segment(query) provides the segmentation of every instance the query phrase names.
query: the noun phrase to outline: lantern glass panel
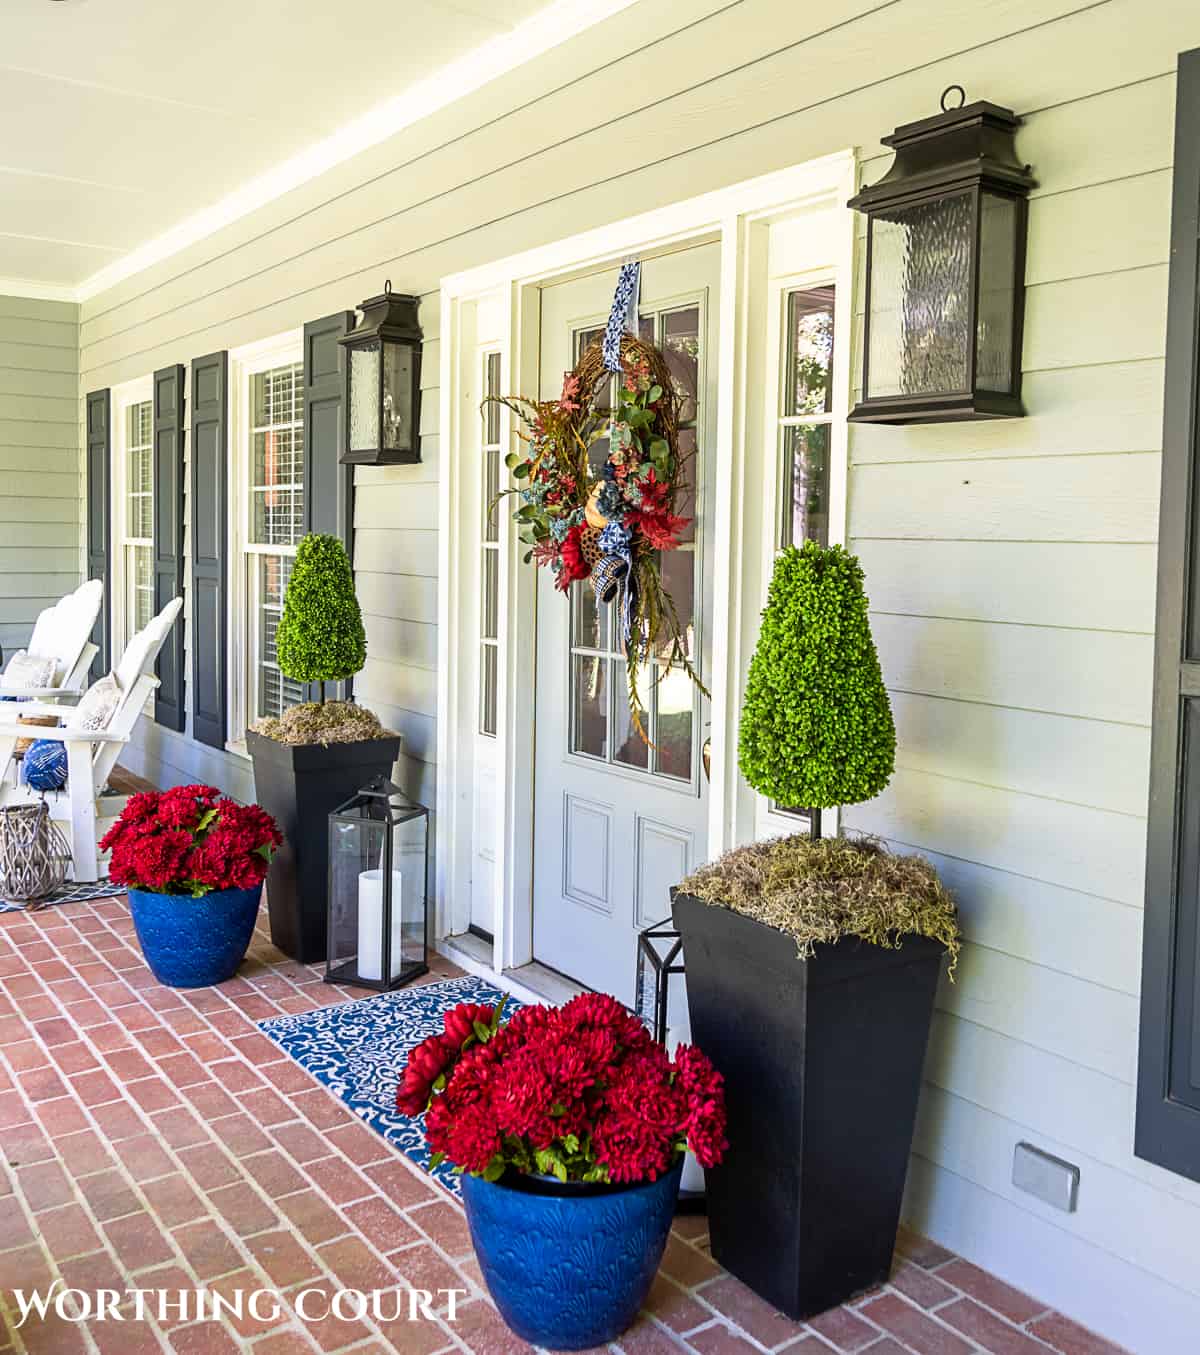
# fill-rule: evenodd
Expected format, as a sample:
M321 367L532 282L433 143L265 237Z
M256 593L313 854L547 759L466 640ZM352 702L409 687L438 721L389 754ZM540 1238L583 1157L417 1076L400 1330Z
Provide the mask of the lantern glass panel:
M330 817L329 969L347 980L358 979L384 988L424 970L426 961L427 815L423 809L376 801L356 804ZM385 943L385 896L390 888L390 945Z
M980 279L976 384L982 390L1008 392L1013 386L1012 355L1016 285L1016 267L1018 203L1016 199L986 191L982 194L980 225Z
M412 415L413 411L413 350L408 344L385 342L383 346L383 448L390 450L410 450L413 445Z
M377 450L380 446L380 378L381 344L378 339L350 350L350 393L349 448L350 452Z
M973 198L969 193L888 210L871 219L870 321L867 381L869 398L964 391L968 390L972 288Z
M353 961L355 970L365 979L383 981L381 958L382 921L379 915L379 906L362 908L364 899L363 882L374 871L377 878L387 827L385 821L357 815L338 815L331 822L330 863L329 958L331 968ZM373 936L366 935L372 928L372 912L374 916ZM374 891L377 900L380 894L377 886ZM372 892L368 884L366 894Z

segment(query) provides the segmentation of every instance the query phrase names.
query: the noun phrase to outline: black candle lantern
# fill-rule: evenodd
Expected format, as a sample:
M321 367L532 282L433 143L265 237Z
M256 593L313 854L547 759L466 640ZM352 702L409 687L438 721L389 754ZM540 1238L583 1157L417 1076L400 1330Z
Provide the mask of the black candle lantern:
M428 809L407 799L398 787L380 775L329 816L329 867L327 981L383 990L399 987L428 971Z
M867 215L866 302L862 399L849 416L852 420L900 424L1020 416L1021 347L1028 193L1036 181L1015 154L1015 133L1021 121L1012 111L982 100L947 109L948 96L963 89L953 85L942 96L943 113L899 127L881 142L895 151L895 160L882 180L862 190L848 205Z
M635 1012L650 1029L655 1039L665 1042L668 1034L669 1001L671 996L670 980L674 976L684 974L681 937L669 919L645 928L638 933L637 971L635 977Z
M419 426L421 333L418 321L418 297L393 294L388 280L383 294L361 302L362 322L338 341L348 350L345 451L340 459L345 463L373 465L408 464L420 461Z

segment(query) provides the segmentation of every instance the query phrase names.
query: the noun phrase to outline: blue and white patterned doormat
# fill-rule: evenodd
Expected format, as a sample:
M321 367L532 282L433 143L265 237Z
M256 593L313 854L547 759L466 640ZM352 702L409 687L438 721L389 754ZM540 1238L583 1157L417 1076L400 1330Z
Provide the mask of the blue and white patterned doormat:
M430 1035L441 1032L444 1012L463 1001L496 1004L505 994L475 976L464 976L293 1015L267 1019L257 1024L264 1034L344 1102L351 1111L424 1170L431 1157L424 1140L423 1117L406 1117L394 1105L398 1083L409 1051ZM460 1193L459 1179L448 1164L442 1164L431 1175L456 1197ZM522 1005L509 996L506 1012Z
M97 900L124 895L127 891L128 886L115 884L106 879L93 883L78 884L68 881L44 899L30 902L12 901L0 899L0 913L35 910L51 906Z

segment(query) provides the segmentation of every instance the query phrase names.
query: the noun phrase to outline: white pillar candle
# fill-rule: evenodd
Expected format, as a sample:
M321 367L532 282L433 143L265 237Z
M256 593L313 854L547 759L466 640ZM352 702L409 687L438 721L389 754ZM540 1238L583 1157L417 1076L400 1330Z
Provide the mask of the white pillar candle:
M358 903L358 947L357 967L360 978L377 981L384 979L382 957L383 920L382 869L377 868L361 872L359 876ZM403 961L402 908L402 876L398 870L392 870L391 969L387 977L389 981L399 975Z

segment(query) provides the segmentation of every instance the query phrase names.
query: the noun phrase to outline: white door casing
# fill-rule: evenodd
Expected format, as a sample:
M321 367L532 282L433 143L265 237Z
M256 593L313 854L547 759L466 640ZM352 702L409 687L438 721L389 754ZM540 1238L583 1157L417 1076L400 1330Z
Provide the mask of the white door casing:
M640 738L629 716L618 604L596 605L589 580L573 585L567 597L556 591L550 571L540 571L537 602L537 657L534 825L534 958L583 985L612 993L630 1005L634 1001L636 932L669 914L669 888L705 857L707 848L707 782L702 770L701 747L706 733L707 701L682 670L665 673L648 664L640 684L650 744ZM680 509L694 521L679 549L662 556L664 579L691 640L691 656L703 676L711 661L711 430L715 422L716 366L707 359L713 345L713 303L719 279L720 245L705 244L646 261L642 269L639 327L666 355L687 398L681 413L681 451L696 447L687 475L696 497ZM618 273L611 267L586 277L545 287L541 299L541 398L553 398L584 347L603 330ZM602 464L608 444L593 447L593 465Z
M540 389L542 296L554 286L615 268L625 257L638 256L646 268L700 244L719 249L719 270L708 300L713 347L707 356L709 385L715 384L715 418L708 432L713 482L709 528L714 569L704 605L714 646L709 670L712 773L700 860L767 831L789 830L741 780L736 767L737 721L745 675L756 638L774 548L776 451L766 386L778 386L778 309L785 287L823 280L835 283L838 295L830 541L845 539L845 437L852 302L853 218L844 205L857 186L854 153L843 152L599 228L443 279L441 329L439 552L438 774L435 935L442 939L466 931L475 908L476 740L479 620L478 453L478 402L464 399L477 356L476 319L479 308L500 307L502 389L530 394ZM496 976L529 962L534 956L535 646L538 582L502 512L500 549L498 727L493 746L496 774L491 965L479 960L474 967ZM505 416L501 433L505 445L517 447L514 420Z

